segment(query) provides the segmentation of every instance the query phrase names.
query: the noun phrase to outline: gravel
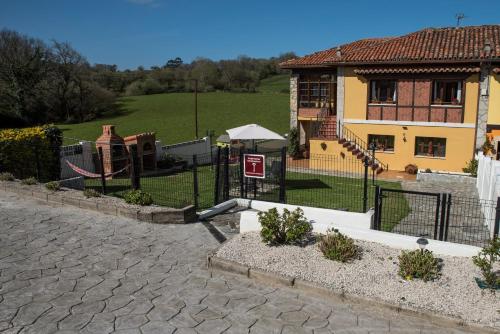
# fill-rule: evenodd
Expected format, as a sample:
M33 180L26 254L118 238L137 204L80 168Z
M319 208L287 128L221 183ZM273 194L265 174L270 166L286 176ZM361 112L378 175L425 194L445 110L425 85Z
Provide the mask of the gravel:
M459 318L471 323L478 323L500 329L500 291L495 294L479 288L473 278L481 276L480 271L475 267L470 258L442 256L443 264L440 278L431 282L424 282L420 280L407 281L398 276L398 257L400 250L372 242L356 241L363 251L361 259L345 264L325 259L315 243L304 247L294 246L285 246L273 247L265 245L256 231L238 235L224 244L217 252L218 257L238 262L251 267L319 283L337 292L351 294L379 300L418 310L432 311L440 314Z

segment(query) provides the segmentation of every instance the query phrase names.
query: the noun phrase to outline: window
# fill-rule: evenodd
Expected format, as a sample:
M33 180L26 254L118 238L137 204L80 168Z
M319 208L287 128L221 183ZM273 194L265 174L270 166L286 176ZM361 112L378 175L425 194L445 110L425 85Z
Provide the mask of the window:
M415 155L420 156L443 157L445 157L446 151L446 138L420 137L416 137L415 148Z
M305 108L327 108L332 111L335 107L335 99L336 91L335 86L336 84L335 79L335 75L325 74L327 75L301 75L299 83L299 106Z
M381 135L369 134L368 137L368 141L369 145L375 144L375 147L377 151L384 151L393 152L394 150L394 138L396 137L389 135Z
M456 105L461 104L462 88L462 82L455 80L437 80L433 82L433 95L432 104L451 104Z
M395 103L397 98L396 93L396 80L370 80L370 103Z

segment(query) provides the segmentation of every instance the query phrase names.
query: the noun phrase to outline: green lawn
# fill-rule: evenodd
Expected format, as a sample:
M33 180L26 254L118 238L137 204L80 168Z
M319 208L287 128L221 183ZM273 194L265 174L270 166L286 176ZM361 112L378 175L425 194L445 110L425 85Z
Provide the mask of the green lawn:
M143 132L154 131L156 135L164 144L169 144L195 139L194 116L194 95L190 93L172 93L122 98L120 101L123 111L120 115L111 116L79 124L58 124L65 136L65 144L71 144L75 142L74 138L94 141L102 132L101 126L105 124L114 124L119 135L124 136ZM216 135L225 133L226 129L250 123L256 123L282 134L289 132L289 94L272 92L265 88L266 92L250 93L228 93L224 92L202 93L198 94L199 136L203 137L208 129L215 130Z
M282 93L289 90L290 84L290 78L289 74L284 74L282 75L278 75L267 78L261 81L259 87L256 89L260 92L265 93Z
M343 177L293 172L287 172L286 185L286 194L287 204L346 210L354 212L362 212L363 206L363 180ZM186 171L167 176L141 177L141 189L151 194L156 204L171 207L179 208L194 203L193 194L193 171ZM410 209L403 194L392 194L390 200L384 201L384 212L391 215L390 220L385 220L382 229L389 232L400 220L408 215ZM199 209L205 209L213 206L214 198L214 170L209 166L198 167L199 194ZM123 179L114 179L107 182L108 194L121 197L126 190L130 189L130 181L127 177ZM278 187L270 192L262 195L257 199L266 200L278 200ZM386 188L401 189L400 182L376 181L376 184ZM368 208L374 207L374 187L370 180L368 188ZM87 180L87 187L100 187L100 180Z

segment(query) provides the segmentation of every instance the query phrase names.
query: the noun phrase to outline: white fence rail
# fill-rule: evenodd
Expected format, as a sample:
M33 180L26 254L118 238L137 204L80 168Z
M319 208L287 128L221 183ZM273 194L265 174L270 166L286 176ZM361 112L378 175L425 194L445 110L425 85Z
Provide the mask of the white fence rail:
M500 161L495 160L490 157L486 156L481 152L477 155L478 161L478 169L476 185L480 200L485 201L492 201L496 202L498 197L500 197ZM493 235L496 210L488 209L488 205L483 205L483 213L487 222L490 222L488 226L492 237Z
M200 139L191 141L184 142L168 145L162 145L161 141L156 141L156 148L157 160L161 160L167 155L172 155L179 156L186 160L190 165L192 162L192 156L196 154L197 155L210 154L213 149L211 142L210 137L205 137Z

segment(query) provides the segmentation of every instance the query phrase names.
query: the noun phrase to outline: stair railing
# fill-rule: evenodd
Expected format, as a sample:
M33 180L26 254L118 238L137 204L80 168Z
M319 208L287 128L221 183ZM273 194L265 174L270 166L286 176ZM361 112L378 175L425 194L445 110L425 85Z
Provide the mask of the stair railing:
M369 147L368 143L363 140L359 137L353 132L344 126L344 124L339 120L339 128L338 130L339 134L339 138L343 138L348 142L354 145L355 149L357 149L366 156L374 163L383 169L388 171L388 165L382 162L375 157Z
M328 108L324 107L323 107L317 115L316 120L313 125L313 137L319 138L320 136L321 129L323 126L327 117L329 114Z

